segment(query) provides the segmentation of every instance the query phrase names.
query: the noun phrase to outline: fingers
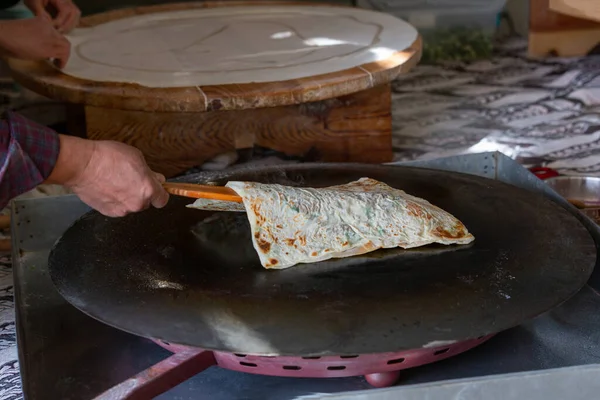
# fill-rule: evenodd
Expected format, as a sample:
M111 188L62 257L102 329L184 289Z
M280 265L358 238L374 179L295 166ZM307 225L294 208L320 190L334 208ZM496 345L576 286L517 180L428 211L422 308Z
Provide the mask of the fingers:
M78 24L80 15L80 11L74 3L70 0L51 0L50 3L57 10L57 14L54 20L54 25L57 30L62 33L67 33L70 31Z
M53 22L54 27L61 33L65 33L65 30L67 23L71 17L70 12L67 10L60 10Z
M70 1L66 0L50 0L49 3L56 11L56 15L54 19L55 28L59 28L64 26L69 17L73 5Z
M33 14L38 17L42 17L47 20L52 22L52 18L48 12L47 12L43 3L38 1L31 4L27 4Z
M53 27L50 17L44 9L42 13L36 17L36 21L31 20L34 25L29 27L30 32L27 34L38 36L36 45L32 50L32 54L34 59L38 58L43 59L52 59L55 65L60 68L64 68L70 56L70 41Z
M69 33L71 31L79 24L80 16L81 14L79 10L73 10L69 15L66 21L62 27L61 28L61 32L65 33Z
M68 33L72 30L78 25L80 17L80 11L76 9L67 11L64 15L59 15L55 21L54 25L58 31L64 34ZM57 19L60 17L62 19Z
M123 217L131 213L123 203L113 199L102 198L102 194L94 190L82 190L78 188L74 188L74 192L79 198L83 202L103 215L108 217L115 218Z
M64 36L60 35L60 38L57 38L54 44L53 51L53 55L52 55L55 60L55 65L59 68L63 69L66 65L70 56L70 43Z
M54 62L55 66L59 68L59 69L63 69L66 65L68 61L70 54L67 50L67 52L61 49L59 49L55 51Z
M157 193L157 194L155 198L153 198L151 203L153 207L160 209L166 206L168 202L169 198L169 194L163 189Z
M151 201L152 206L156 208L163 208L167 204L169 199L169 195L163 187L162 184L166 181L165 177L161 174L153 172L155 176L156 180L155 181L156 185L155 185Z
M155 176L157 179L161 184L166 182L166 178L162 174L154 172L153 172Z

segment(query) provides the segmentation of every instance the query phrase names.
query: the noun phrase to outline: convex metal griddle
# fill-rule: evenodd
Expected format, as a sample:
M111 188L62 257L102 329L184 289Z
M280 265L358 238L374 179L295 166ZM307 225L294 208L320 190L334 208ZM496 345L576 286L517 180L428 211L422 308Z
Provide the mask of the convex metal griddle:
M375 353L405 350L479 337L511 328L562 303L578 291L590 277L596 261L596 246L588 231L573 214L547 197L497 181L453 172L404 167L334 164L314 165L300 165L257 168L226 173L211 182L186 182L223 185L230 180L245 180L299 186L321 187L344 183L368 176L431 202L458 217L476 237L472 245L459 247L429 246L410 250L390 249L356 257L303 265L277 271L263 269L252 247L249 225L244 214L205 212L184 207L192 201L174 196L166 207L116 219L107 218L94 211L87 213L66 231L50 253L49 268L53 282L64 297L77 308L104 323L141 336L212 350L249 354L302 356Z

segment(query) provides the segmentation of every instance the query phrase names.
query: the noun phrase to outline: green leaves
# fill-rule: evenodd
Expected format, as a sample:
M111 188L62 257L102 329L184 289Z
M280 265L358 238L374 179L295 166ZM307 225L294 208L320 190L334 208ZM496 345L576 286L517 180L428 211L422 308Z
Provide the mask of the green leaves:
M432 64L451 61L458 62L469 62L490 57L492 53L493 47L492 35L479 28L456 27L447 29L438 29L430 33L424 32L423 36L424 40L423 53L421 61L424 64Z

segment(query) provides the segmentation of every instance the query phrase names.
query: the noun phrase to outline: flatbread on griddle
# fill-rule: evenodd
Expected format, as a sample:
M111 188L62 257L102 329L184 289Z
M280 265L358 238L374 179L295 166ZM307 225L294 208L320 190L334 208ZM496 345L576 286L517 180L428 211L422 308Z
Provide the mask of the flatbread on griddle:
M242 197L251 228L253 244L264 267L270 269L284 269L300 263L309 263L363 254L382 248L411 248L437 243L446 245L457 244L468 244L475 238L457 218L423 199L415 197L371 178L362 178L357 181L342 185L323 188L301 188L250 182L230 182L226 185ZM194 208L213 209L220 207L200 201L189 206Z
M214 211L241 212L246 212L245 205L240 203L228 201L209 199L199 198L193 203L187 206L189 208L194 208L203 210Z

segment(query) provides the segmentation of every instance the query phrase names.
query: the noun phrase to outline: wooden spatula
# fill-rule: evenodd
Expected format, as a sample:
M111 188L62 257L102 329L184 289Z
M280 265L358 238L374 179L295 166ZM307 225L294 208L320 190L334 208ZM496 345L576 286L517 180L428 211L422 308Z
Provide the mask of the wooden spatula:
M232 202L241 203L243 202L241 197L236 192L229 188L221 186L212 186L195 184L166 182L162 185L168 193L191 198L196 198L209 199Z

